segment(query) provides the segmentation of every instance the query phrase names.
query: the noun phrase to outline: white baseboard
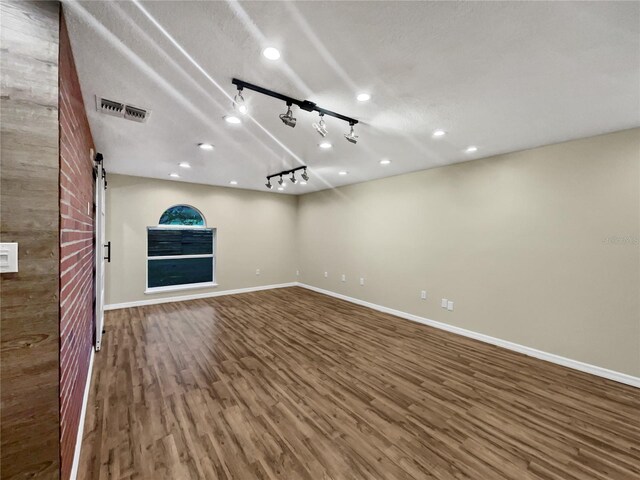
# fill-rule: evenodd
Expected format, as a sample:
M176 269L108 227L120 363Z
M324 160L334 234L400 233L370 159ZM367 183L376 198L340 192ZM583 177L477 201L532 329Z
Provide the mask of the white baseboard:
M92 347L84 393L82 406L77 435L71 472L70 476L70 480L75 480L77 479L83 435L84 426L91 384L92 372L94 360L95 352L94 348Z
M298 286L323 294L330 296L409 320L491 344L511 350L533 357L574 369L638 388L640 388L640 378L589 364L532 348L447 324L372 303L302 283L297 283Z
M297 282L289 282L291 283L276 284L236 289L202 293L187 295L166 297L121 303L105 305L103 310L111 310L134 307L191 300L230 295L253 292L257 291L281 288L296 286Z

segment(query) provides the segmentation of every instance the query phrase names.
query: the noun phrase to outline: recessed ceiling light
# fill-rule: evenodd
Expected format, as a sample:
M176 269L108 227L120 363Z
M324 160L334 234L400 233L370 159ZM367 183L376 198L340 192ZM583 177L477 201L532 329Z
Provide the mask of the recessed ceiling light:
M228 116L223 117L226 122L232 124L240 124L241 122L240 118L237 117L232 115L228 115Z
M277 190L279 191L283 191L284 189L284 187L278 187Z
M387 159L383 159L378 162L382 165L389 165L391 162L391 160Z
M273 47L267 47L262 52L263 56L270 60L278 60L280 57L280 51Z
M347 171L346 171L341 171L337 173L342 176L349 174L348 173Z
M228 183L231 185L237 185L238 183L237 181L233 180Z
M364 102L370 100L371 96L370 94L366 93L361 93L357 95L357 100L361 102Z
M443 130L441 129L437 129L433 131L432 136L435 137L441 137L445 135L447 133Z
M465 150L467 154L468 153L473 153L477 151L479 149L475 146L470 146Z
M206 143L199 143L198 145L201 149L209 151L214 149L214 147L212 144Z
M169 176L173 178L180 178L180 175L174 172L175 173L170 173Z
M328 149L332 147L332 144L328 142L323 142L319 144L319 147L323 149Z
M192 167L191 166L188 162L181 162L180 164L179 162L179 167L188 169Z

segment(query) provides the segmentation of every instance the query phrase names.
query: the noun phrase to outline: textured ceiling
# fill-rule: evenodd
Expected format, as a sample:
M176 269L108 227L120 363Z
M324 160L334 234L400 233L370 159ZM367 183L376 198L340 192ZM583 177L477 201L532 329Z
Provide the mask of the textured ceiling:
M180 172L184 181L226 186L234 179L240 188L264 189L265 175L303 163L309 166L312 179L307 186L287 186L286 193L301 193L628 128L640 125L640 2L332 2L318 1L296 3L274 2L65 2L65 10L88 116L98 150L104 154L108 172L168 179L170 171ZM320 138L311 126L318 115L296 109L297 127L285 127L276 116L286 109L282 102L245 90L252 118L239 127L226 124L221 118L232 110L229 96L234 96L233 76L362 120L355 130L361 140L354 146L342 138L349 125L326 116L332 150L318 149ZM95 94L153 110L148 122L143 125L97 113ZM277 46L283 55L279 61L269 61L260 54L265 46ZM200 142L214 143L215 151L205 153L195 146ZM373 99L363 104L354 99L359 92L370 92ZM435 140L430 133L440 127L449 133ZM180 161L191 162L192 170L178 169ZM468 145L477 145L477 154L464 153ZM383 157L393 161L388 167L378 164Z

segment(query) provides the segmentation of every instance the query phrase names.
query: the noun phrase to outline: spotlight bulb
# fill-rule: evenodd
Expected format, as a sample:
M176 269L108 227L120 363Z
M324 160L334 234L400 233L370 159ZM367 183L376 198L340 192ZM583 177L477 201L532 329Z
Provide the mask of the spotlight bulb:
M292 172L291 174L290 181L294 184L298 183L297 182L297 180L295 176L295 172Z
M270 179L267 179L267 183L265 185L268 189L272 189L273 187L273 186L270 181Z
M305 182L309 180L309 179L306 169L305 169L301 175L302 178Z
M248 112L248 108L242 95L242 89L238 89L238 93L236 94L234 98L233 105L234 109L238 111L240 114L244 115Z
M283 187L284 185L284 181L281 175L278 181L278 185L279 183L280 187Z
M358 139L358 136L356 135L355 134L353 125L351 125L349 133L344 135L345 139L351 143L356 144Z
M287 112L284 114L280 114L279 117L285 125L292 127L292 128L295 127L297 119L293 117L290 105L287 105Z
M313 127L317 132L317 133L323 137L325 137L328 133L325 122L323 118L323 115L320 115L320 121L317 123L313 123Z

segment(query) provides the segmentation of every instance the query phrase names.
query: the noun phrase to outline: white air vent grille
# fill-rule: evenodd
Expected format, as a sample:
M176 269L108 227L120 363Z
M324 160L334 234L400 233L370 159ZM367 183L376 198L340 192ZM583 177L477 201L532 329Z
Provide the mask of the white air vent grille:
M98 99L98 108L102 113L110 115L122 117L124 111L125 105L121 103L106 99L102 98Z
M151 112L148 110L119 102L96 96L96 104L97 110L104 114L122 118L141 123L146 122Z
M127 105L125 108L125 113L124 118L134 121L139 122L145 122L148 116L147 110Z

